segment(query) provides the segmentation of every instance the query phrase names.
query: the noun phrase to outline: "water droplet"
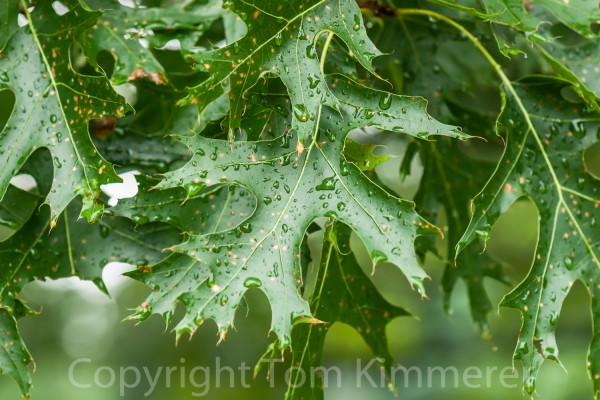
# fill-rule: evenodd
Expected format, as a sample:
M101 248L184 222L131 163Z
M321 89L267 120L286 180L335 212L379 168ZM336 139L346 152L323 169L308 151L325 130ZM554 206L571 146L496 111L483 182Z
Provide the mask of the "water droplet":
M359 31L361 26L359 14L355 14L354 17L354 23L353 28L355 31Z
M382 110L386 110L390 108L392 103L392 100L393 98L391 93L385 93L385 94L381 96L379 102L379 106Z
M247 288L257 288L262 286L262 282L259 278L253 277L248 277L244 282L244 286Z
M574 136L578 138L583 138L586 134L585 126L584 126L583 122L576 120L574 120L571 124L571 129Z
M388 260L387 256L382 252L378 250L373 250L370 254L372 261L374 265L379 263L384 262Z
M30 255L32 259L37 261L41 259L41 254L36 248L32 248L30 251Z
M227 295L222 295L220 300L220 304L221 306L225 306L228 302L229 298Z
M567 255L563 258L563 262L567 270L572 270L573 268L573 258Z
M302 122L304 122L308 121L308 113L306 108L304 104L298 104L294 105L294 113L297 118Z
M104 225L100 225L100 235L103 239L104 238L108 237L109 233L110 232L108 227Z
M319 191L330 190L335 190L335 185L337 182L337 180L335 176L325 178L321 183L314 188Z

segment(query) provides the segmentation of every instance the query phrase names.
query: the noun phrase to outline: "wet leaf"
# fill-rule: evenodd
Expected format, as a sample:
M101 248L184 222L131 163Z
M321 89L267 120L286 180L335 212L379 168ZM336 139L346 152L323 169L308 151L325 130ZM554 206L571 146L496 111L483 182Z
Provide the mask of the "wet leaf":
M319 261L318 274L314 292L310 295L309 305L315 320L308 323L296 325L292 333L292 366L286 399L324 399L322 376L318 376L315 382L307 382L305 378L322 365L322 356L327 332L336 321L349 325L359 333L370 348L380 367L384 368L386 376L390 377L395 362L388 349L385 329L388 323L397 317L411 315L405 310L391 304L382 297L378 290L362 270L351 251L349 242L351 230L342 224L334 223L327 227L324 244ZM278 356L272 353L271 357Z
M598 57L600 53L600 38L584 39L571 34L570 36L567 31L565 36L571 40L557 40L541 45L542 53L556 72L560 76L572 83L574 90L591 105L600 111L600 61Z
M393 362L386 345L385 326L407 312L387 302L357 263L348 239L352 231L363 242L374 268L385 261L398 267L407 279L394 285L414 288L424 296L425 273L419 262L434 254L447 266L441 281L445 311L451 311L450 297L463 280L474 320L486 337L492 304L484 286L488 278L512 284L484 246L498 217L518 198L531 197L540 212L540 235L530 275L507 295L502 304L519 309L524 320L514 357L525 362L525 387L532 393L537 372L545 359L559 359L554 330L564 298L579 279L591 293L594 322L599 323L597 212L600 201L593 151L599 137L598 94L598 4L590 0L551 1L485 0L480 4L450 0L433 0L426 4L397 1L311 0L272 1L206 0L135 2L131 9L116 0L0 1L0 296L0 373L13 377L28 397L30 357L17 332L17 320L31 312L19 297L28 282L74 276L93 281L101 290L103 268L112 261L128 262L138 267L127 275L148 285L152 291L129 318L140 321L159 313L179 336L194 333L204 321L213 320L223 341L248 290L261 290L271 304L273 341L267 355L291 354L292 365L301 368L320 367L325 336L335 322L347 323L359 332L389 376ZM99 186L118 182L117 170L130 182L136 169L133 198L106 198ZM287 399L323 398L321 388L290 385ZM598 338L594 336L589 354L591 374L597 384L600 370ZM37 183L32 190L17 189L13 176L28 173ZM392 194L414 190L419 187L413 202ZM404 157L399 170L387 170L400 155ZM384 156L375 150L379 144L390 145ZM135 108L135 113L113 89L112 84ZM175 321L175 309L182 304L182 318ZM293 383L301 378L292 370Z
M193 45L199 38L221 14L219 2L214 0L197 0L167 7L131 8L122 5L116 0L88 0L87 4L94 9L104 11L97 24L90 30L80 36L80 43L92 65L99 69L97 62L102 50L109 51L115 60L115 68L110 80L117 85L138 79L147 79L159 85L166 84L168 79L165 69L155 57L152 50L163 46L171 40L188 41Z
M448 264L444 272L442 283L444 307L447 313L451 314L452 308L451 299L458 281L463 280L466 286L472 316L479 329L486 338L490 335L487 321L488 315L495 308L487 293L483 280L490 278L506 283L511 283L498 262L482 251L482 247L474 243L464 250L457 256L455 248L465 230L470 217L470 201L493 170L493 163L471 158L457 148L456 143L443 140L434 143L419 143L420 157L424 164L423 178L415 198L419 213L431 221L437 221L442 210L445 212L447 231L445 232L447 244L446 255L439 254ZM432 237L419 238L417 249L424 255L429 252L440 253Z
M524 2L517 0L483 0L488 15L483 15L483 19L488 19L499 25L506 25L523 33L527 39L536 42L552 41L552 37L546 37L538 32L540 26L545 23L554 22L554 17L576 32L585 37L597 40L598 36L591 27L596 24L600 17L600 10L597 3L592 0L564 1L540 0L533 2ZM513 39L508 39L507 35L512 35L506 30L494 29L494 33L498 42L500 50L506 55L516 54L521 51L514 46ZM550 12L552 16L545 15L543 12L539 12L538 7L542 7L545 11Z
M300 152L296 145L296 137L290 133L269 141L229 143L225 140L209 139L198 135L179 138L194 152L190 163L178 170L168 173L157 188L186 187L189 197L211 186L229 182L241 185L256 197L256 210L239 227L221 232L194 236L173 249L196 259L202 267L196 267L204 284L181 297L188 311L175 330L180 333L195 330L200 322L207 319L215 320L222 336L233 323L235 310L248 287L259 287L274 305L271 328L284 348L289 346L291 329L295 322L311 315L308 305L298 294L302 277L298 255L305 231L316 218L327 217L344 222L357 232L366 245L375 265L383 261L394 263L403 271L411 286L424 294L423 281L427 276L415 259L413 243L417 235L436 231L415 213L413 203L392 196L373 183L354 165L343 158L342 149L346 134L353 129L366 126L375 126L425 139L432 135L467 137L455 127L441 124L426 114L424 99L396 96L362 87L337 74L330 83L340 101L340 112L323 106L319 112L319 135ZM390 103L380 106L382 96Z
M230 104L230 138L240 127L240 121L245 105L245 93L259 82L265 74L279 77L287 88L293 108L292 126L298 133L299 140L303 142L316 131L315 124L319 108L323 105L338 107L338 102L325 81L317 51L318 37L325 31L333 32L345 43L363 67L373 72L371 61L380 54L366 34L360 10L354 0L331 1L327 0L297 0L284 6L269 0L259 0L251 3L234 1L224 1L224 8L237 14L247 26L247 33L243 38L222 48L196 54L192 57L198 68L211 74L206 81L192 89L188 101L197 102L201 110L226 91Z
M3 162L3 167L0 172L0 196L4 196L10 181L36 148L45 147L50 150L54 163L54 182L45 202L51 208L51 217L54 225L61 212L79 194L84 200L81 215L91 221L96 219L102 214L103 207L95 201L101 184L120 181L112 166L99 155L91 141L88 131L88 120L112 115L119 116L127 110L122 98L114 92L104 77L90 77L77 74L68 60L73 37L94 24L100 13L87 11L79 4L63 16L58 16L47 1L32 12L25 11L30 23L17 31L10 39L0 60L0 89L10 89L16 96L15 109L0 135L0 152Z
M11 377L17 382L23 394L27 394L31 388L32 384L31 375L28 368L32 361L29 353L19 334L15 318L8 309L0 308L0 369L1 373Z
M498 130L507 140L506 149L494 173L483 190L474 200L473 217L457 248L458 255L475 238L488 239L492 227L500 215L518 198L525 196L533 200L538 209L540 218L539 236L532 267L527 278L502 300L502 305L518 309L524 318L514 358L522 361L525 368L525 387L530 394L535 390L535 377L545 359L559 361L555 330L563 302L574 282L580 280L588 289L592 297L595 320L599 317L595 305L597 301L600 268L596 221L600 204L600 186L584 165L583 152L597 140L600 116L579 105L564 107L559 96L561 84L551 80L503 86L504 100L503 110L498 120ZM597 375L600 370L600 360L597 353L598 337L594 335L589 356L591 376Z
M146 265L159 261L163 256L160 251L164 248L179 241L179 230L163 224L153 224L135 229L135 224L123 218L105 218L95 224L89 224L83 220L77 220L77 205L73 205L63 212L56 227L50 231L51 220L48 213L45 209L31 218L18 234L5 241L0 243L0 255L3 261L3 273L0 277L0 307L12 308L17 295L26 284L35 280L56 279L64 277L75 276L92 281L103 290L102 273L103 267L110 262L123 262L138 265Z
M4 47L9 39L18 28L18 23L17 17L19 9L19 3L16 1L4 1L0 6L0 51L4 49Z

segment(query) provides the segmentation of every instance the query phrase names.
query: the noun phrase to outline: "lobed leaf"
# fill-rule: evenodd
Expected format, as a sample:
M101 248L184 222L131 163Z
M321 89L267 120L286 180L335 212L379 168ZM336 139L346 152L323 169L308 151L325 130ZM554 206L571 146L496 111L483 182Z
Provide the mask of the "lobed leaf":
M343 140L348 132L358 127L373 126L413 135L425 139L432 135L442 135L462 138L466 136L454 127L437 122L425 112L425 101L419 98L398 96L361 87L341 76L334 76L330 84L340 100L339 112L322 107L319 114L320 132L300 155L292 144L296 138L291 132L270 141L228 143L223 140L205 138L199 135L180 138L194 153L189 163L181 169L168 173L157 188L185 187L190 196L209 186L228 182L243 186L257 198L255 211L237 228L218 233L193 236L174 250L195 258L200 265L194 268L199 275L198 282L206 282L182 297L186 307L186 315L176 328L179 333L195 330L199 322L208 319L215 320L222 337L233 322L236 308L246 290L251 287L260 287L274 306L271 327L283 347L289 346L292 327L296 322L310 316L308 305L299 295L302 275L298 256L305 231L316 218L327 217L342 221L356 231L366 245L375 264L384 261L393 262L403 271L411 285L424 295L423 281L427 276L415 259L413 243L417 235L436 231L415 213L413 203L391 196L364 176L358 167L346 161L342 156Z
M395 362L388 349L385 329L388 323L397 317L411 315L405 310L391 304L382 297L378 290L362 270L351 251L349 242L351 230L342 224L334 223L326 227L325 240L318 266L318 275L314 291L310 297L309 304L315 320L310 323L297 325L292 332L292 366L286 399L323 399L323 377L318 374L315 382L303 382L308 371L315 371L321 366L326 334L333 324L337 322L345 323L355 329L363 338L389 378L392 374L392 368Z
M49 3L42 3L32 13L25 11L30 22L11 37L0 60L0 89L10 89L16 96L15 109L0 135L0 152L4 164L0 174L0 199L5 195L10 181L37 148L44 147L50 150L54 163L54 177L52 187L44 202L50 207L52 224L55 224L60 214L77 194L83 197L81 215L92 221L101 215L104 206L96 202L102 184L119 181L113 167L98 154L88 134L88 123L90 119L113 115L120 116L128 109L122 98L113 91L105 77L84 76L74 71L68 59L73 37L94 24L100 13L87 11L79 4L61 17L56 14Z
M527 197L534 201L539 211L539 235L533 264L527 278L502 300L502 305L517 309L522 313L523 323L514 358L522 360L525 368L525 387L530 394L535 390L535 377L545 359L559 361L555 333L555 328L563 302L574 282L579 279L588 289L595 305L598 287L600 245L597 239L596 219L600 217L600 186L584 165L583 152L597 140L597 132L600 125L600 115L576 105L565 108L559 96L561 84L551 80L538 82L504 85L503 109L498 121L498 134L508 133L506 149L494 173L482 191L474 200L472 219L457 247L458 254L477 237L487 241L493 225L499 217L518 198ZM597 375L600 367L597 351L598 338L594 336L589 358L592 377ZM598 380L594 379L595 391L599 393Z
M230 140L240 128L240 121L245 109L245 93L254 86L266 75L279 77L287 88L293 108L292 127L297 131L299 141L303 143L315 132L315 123L319 109L323 104L337 109L338 103L327 84L317 54L317 40L322 33L333 32L341 39L364 68L373 72L371 60L380 54L366 34L359 7L354 0L297 0L283 4L267 0L253 0L252 2L224 1L224 8L237 14L246 23L247 33L243 38L222 48L198 53L191 57L199 69L210 73L209 78L199 85L191 88L188 100L197 103L202 110L226 91L230 105Z

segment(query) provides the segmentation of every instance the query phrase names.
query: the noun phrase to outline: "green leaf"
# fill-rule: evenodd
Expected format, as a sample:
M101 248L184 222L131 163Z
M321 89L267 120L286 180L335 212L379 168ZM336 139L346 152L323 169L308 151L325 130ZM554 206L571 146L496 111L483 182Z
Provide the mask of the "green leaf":
M32 362L31 357L19 334L16 321L13 315L6 309L0 307L0 373L7 375L14 379L18 384L24 397L27 397L32 385L31 376L28 367Z
M19 10L19 2L12 0L4 0L0 5L0 54L3 49L11 36L17 31L18 27L18 20L17 18Z
M363 241L374 268L383 261L398 266L408 282L394 282L424 293L425 270L418 263L433 254L446 264L441 282L444 305L449 313L451 294L464 286L474 320L486 337L488 313L494 306L484 289L490 279L510 283L497 262L482 250L494 223L517 198L531 197L540 211L540 232L531 272L502 302L524 314L515 357L525 362L525 387L533 392L537 372L545 359L558 359L554 328L572 283L582 281L591 294L594 323L600 325L597 226L600 184L585 168L595 171L594 156L600 124L597 74L598 5L590 0L520 2L516 0L430 0L429 5L395 0L288 0L227 0L220 9L218 0L142 0L129 9L116 0L62 0L69 11L63 15L56 2L0 1L0 65L0 331L0 372L14 377L28 395L30 358L18 335L16 320L31 312L20 299L23 288L31 281L75 276L93 281L103 291L103 266L112 261L125 261L138 267L127 275L148 285L153 290L129 318L140 321L159 313L170 326L181 302L181 318L174 323L177 336L195 332L205 320L213 320L223 341L250 289L262 290L272 308L270 355L291 354L292 365L307 370L321 366L324 340L332 323L347 323L359 332L389 375L394 371L385 336L386 323L407 312L386 302L357 262L348 241L351 232ZM115 167L124 172L138 170L138 194L107 209L100 185L119 181ZM391 153L407 145L400 171L383 171L394 164L372 150L393 136ZM594 333L589 355L596 397L600 398L600 341ZM310 387L291 385L287 398L323 398L318 382ZM30 174L38 185L27 192L10 185L17 174ZM132 81L126 90L136 115L110 85ZM391 194L410 192L422 172L414 203ZM299 383L299 369L292 370L291 383ZM373 128L390 131L368 137ZM486 140L457 141L470 135ZM506 151L494 170L502 145ZM468 201L483 188L470 209ZM409 173L411 184L399 182ZM321 247L320 259L310 252ZM430 224L443 222L441 231Z
M564 1L542 0L536 0L535 4L538 4L549 11L560 21L581 35L588 38L599 38L592 28L592 26L597 24L600 17L600 10L597 3L593 0L570 0Z
M194 195L188 197L183 189L177 188L166 190L150 190L157 183L142 176L138 178L140 194L133 198L120 200L118 205L109 209L107 213L128 218L139 224L144 224L148 222L164 222L172 225L186 232L198 234L204 232L214 231L222 219L226 229L238 225L234 222L237 215L242 220L248 217L255 208L256 200L251 194L239 187L232 186L228 189L219 187L210 187Z
M484 336L490 335L487 321L488 314L495 309L485 289L484 278L490 278L509 284L509 280L504 274L500 265L485 253L482 254L481 246L471 245L457 256L455 252L455 247L462 235L470 218L469 202L494 169L492 163L471 158L459 149L456 143L446 140L441 140L437 142L420 143L420 154L424 169L419 189L414 199L417 205L419 213L431 221L437 221L440 212L444 209L447 221L446 239L447 243L447 266L444 272L442 283L444 308L449 315L452 311L451 302L453 292L459 279L465 283L473 319ZM418 246L422 253L429 252L437 253L437 247L432 238L424 237L419 239Z
M485 17L489 17L494 22L505 25L508 25L528 34L533 34L538 28L541 21L534 16L529 14L524 3L519 1L511 0L484 0L483 3L486 9L487 15ZM536 2L540 4L544 3L544 0Z
M11 89L16 96L15 109L0 135L0 151L4 164L0 174L0 196L4 196L10 181L34 150L40 147L49 148L54 162L54 180L45 202L50 206L52 224L75 196L80 195L84 199L81 214L89 220L96 220L104 208L94 200L100 193L99 185L106 183L120 181L112 166L98 154L88 135L88 120L113 115L122 115L127 109L122 98L115 93L104 77L90 77L77 74L68 60L73 37L94 24L100 13L87 11L79 4L60 18L52 8L50 2L39 5L32 14L26 11L30 23L12 36L0 61L0 89Z
M298 293L302 277L298 255L305 231L316 218L329 217L343 222L355 230L364 242L375 264L386 261L396 264L404 273L412 287L424 294L423 281L427 276L415 259L413 243L418 234L436 231L415 213L413 203L392 196L366 178L356 166L342 158L342 148L346 134L353 129L367 126L407 133L425 139L431 135L467 137L456 128L438 122L425 113L426 102L422 98L397 96L363 87L336 75L329 83L340 100L339 112L326 107L320 109L318 119L320 132L300 155L292 144L296 138L291 132L271 141L228 143L224 140L210 139L198 135L179 138L195 153L190 162L179 170L168 173L156 188L185 187L190 196L212 185L230 182L244 187L256 197L257 203L255 212L237 228L218 233L194 236L174 249L195 258L201 266L195 269L206 283L184 296L187 312L176 328L177 332L194 331L199 321L214 319L222 336L233 322L236 308L244 292L250 287L261 287L273 306L271 329L283 347L289 346L293 323L311 315L308 306Z
M136 228L135 224L123 218L111 217L104 218L95 224L89 224L83 220L77 220L76 215L77 206L73 205L64 211L56 228L50 230L51 222L48 211L44 209L30 219L18 234L5 241L0 243L0 256L3 261L3 273L0 277L0 307L13 309L16 298L26 284L36 279L43 280L47 278L56 279L63 277L77 276L83 279L93 281L100 289L104 289L102 278L102 270L105 265L114 261L123 262L139 265L147 265L157 262L164 257L161 252L166 247L178 242L180 231L163 224L151 224L147 226Z
M539 31L540 27L546 24L553 24L557 19L574 31L587 38L597 40L598 36L592 27L600 18L600 10L597 3L593 0L571 0L567 1L539 0L532 2L525 2L518 0L484 0L485 13L470 12L481 18L492 22L492 30L503 55L510 56L524 51L517 46L514 31L520 31L529 40L536 42L542 42L553 41L552 35L546 36ZM447 5L446 1L435 1Z
M272 139L289 130L291 127L292 114L289 109L290 102L287 96L286 89L282 82L277 79L267 79L263 85L256 86L247 93L248 103L241 121L246 140L251 140Z
M539 46L541 53L555 70L557 74L568 81L573 85L573 89L588 103L600 111L600 39L596 38L592 39L584 39L574 34L567 32L562 32L563 37L554 41L545 43Z
M358 331L371 350L388 377L392 375L392 368L395 363L388 349L385 329L388 323L397 317L410 315L407 311L391 304L382 297L378 290L362 270L351 251L349 242L351 230L342 224L334 223L327 226L324 245L321 252L315 289L309 300L310 309L315 319L309 323L296 325L292 333L292 367L285 399L324 399L322 377L318 375L316 382L302 382L307 375L321 366L323 350L327 333L334 323L339 322L346 324Z
M299 140L303 143L310 135L315 133L315 123L321 104L336 108L338 104L325 80L317 53L317 40L321 33L328 31L335 33L346 45L363 67L372 72L371 60L380 54L366 34L359 8L354 0L294 0L283 5L269 0L257 0L251 3L239 1L225 1L224 8L240 16L247 26L247 33L243 38L222 48L198 53L192 57L199 69L210 73L210 77L203 83L190 89L189 101L197 102L201 110L227 90L230 104L230 139L239 128L246 102L244 96L247 91L258 83L262 76L269 75L279 77L287 88L293 108L292 126L298 133Z
M485 278L508 282L499 264L485 253L480 255L482 246L472 244L455 260L455 247L462 235L470 218L470 201L484 185L493 171L494 162L482 160L481 156L491 152L481 139L462 142L441 138L433 142L412 140L407 146L399 172L403 178L412 173L411 166L416 156L423 169L418 190L414 198L418 213L434 224L445 216L444 241L441 247L436 237L422 237L417 240L416 247L419 255L423 260L427 254L432 254L446 263L441 283L444 307L447 314L452 314L452 296L459 281L464 281L472 317L484 337L489 337L490 333L487 322L488 315L495 308L485 289ZM397 90L399 86L404 93L421 93L429 100L428 109L445 120L460 123L465 132L493 141L493 126L496 106L495 95L498 80L472 43L465 41L465 37L436 22L414 19L407 17L386 22L373 36L379 38L375 43L384 52L398 55L398 63L376 64L379 73L393 81ZM471 32L482 34L488 29L478 22L468 26ZM406 41L395 40L394 32L399 30L406 33ZM495 93L491 97L484 93ZM496 45L489 39L489 45ZM435 35L430 34L435 28Z
M110 80L117 85L137 79L148 79L157 84L166 84L168 77L163 67L153 54L152 49L165 45L170 40L189 40L191 45L200 37L221 14L218 0L200 0L186 1L181 4L167 7L131 8L122 5L116 0L88 0L87 3L94 9L100 9L104 11L101 18L93 28L80 36L80 42L86 55L94 67L100 70L97 61L102 50L109 51L115 60L115 68ZM142 40L146 42L146 46L143 45Z
M525 387L530 394L534 391L537 372L546 358L558 361L558 349L555 336L555 328L563 302L574 282L579 279L590 291L594 305L598 294L600 265L596 222L599 218L600 186L596 178L589 174L583 160L583 152L597 140L597 132L600 126L600 116L574 104L567 108L559 96L561 86L554 81L537 82L507 85L503 87L503 109L498 121L498 134L506 134L506 148L496 170L483 190L474 200L473 217L457 248L458 253L477 237L487 241L493 225L501 214L518 198L526 196L533 200L539 211L539 236L533 264L527 278L502 300L502 304L519 310L523 318L523 324L514 357L523 361L525 369ZM600 360L597 350L599 338L595 335L590 354L590 370L593 377L600 371ZM597 394L600 389L595 380Z
M149 193L143 197L138 197L133 207L145 217L144 222L150 220L159 220L166 216L166 222L192 232L218 232L238 227L255 209L256 199L240 187L232 185L228 188L218 187L207 188L204 192L187 199L181 189L171 189ZM155 265L144 265L127 275L150 286L154 291L129 319L144 320L154 313L160 314L165 318L167 325L171 322L178 300L188 305L185 294L198 288L206 280L204 265L192 257L175 253ZM127 214L128 204L121 204L111 209L117 214ZM166 212L182 203L179 207L180 211ZM161 207L156 202L162 202ZM196 329L190 328L191 333ZM188 310L192 314L195 310Z
M27 221L30 218L39 202L40 196L34 193L20 189L12 185L10 185L0 205L0 226L4 226L12 231L18 231ZM0 236L0 241L1 241L7 238Z

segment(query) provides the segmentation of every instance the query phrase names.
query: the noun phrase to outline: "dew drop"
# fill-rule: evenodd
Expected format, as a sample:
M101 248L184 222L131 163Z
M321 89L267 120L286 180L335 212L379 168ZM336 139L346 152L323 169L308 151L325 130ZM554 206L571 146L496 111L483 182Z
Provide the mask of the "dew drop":
M390 108L392 103L392 94L390 93L384 93L386 94L382 95L379 101L379 106L382 110L386 110Z
M262 282L259 278L253 277L248 277L244 282L244 286L247 288L257 288L262 286Z

